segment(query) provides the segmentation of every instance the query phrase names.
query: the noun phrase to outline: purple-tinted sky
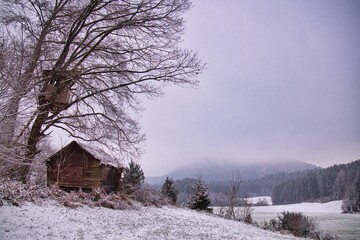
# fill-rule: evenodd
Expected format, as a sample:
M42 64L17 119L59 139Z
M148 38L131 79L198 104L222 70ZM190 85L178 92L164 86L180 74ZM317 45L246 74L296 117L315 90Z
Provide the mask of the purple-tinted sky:
M140 119L142 130L147 136L147 148L141 162L146 175L162 175L177 167L196 161L207 159L233 161L273 160L291 158L322 166L348 162L360 158L360 0L338 0L240 0L208 1L196 0L193 7L185 16L187 29L182 46L198 52L201 59L207 63L207 69L200 77L200 84L198 88L166 87L162 98L144 101L145 110Z

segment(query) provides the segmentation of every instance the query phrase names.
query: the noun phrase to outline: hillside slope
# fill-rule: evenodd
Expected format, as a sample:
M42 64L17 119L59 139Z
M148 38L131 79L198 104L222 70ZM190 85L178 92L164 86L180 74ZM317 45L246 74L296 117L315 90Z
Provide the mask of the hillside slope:
M146 181L151 184L158 184L163 183L167 176L175 179L196 178L200 175L204 181L224 181L231 180L235 176L239 174L240 180L248 180L260 178L266 175L281 172L291 172L307 170L316 168L317 166L296 160L276 160L268 162L241 163L221 161L209 160L191 164L174 170L162 176L156 177L146 177Z
M142 208L139 210L114 210L103 208L92 208L84 207L76 209L67 208L59 205L47 203L41 206L28 203L20 207L8 206L0 206L0 235L2 240L19 239L125 239L129 240L134 239L229 239L260 240L267 239L271 240L280 239L299 239L291 236L282 235L257 228L243 223L225 219L208 214L196 212L192 210L170 207L156 208L152 207Z

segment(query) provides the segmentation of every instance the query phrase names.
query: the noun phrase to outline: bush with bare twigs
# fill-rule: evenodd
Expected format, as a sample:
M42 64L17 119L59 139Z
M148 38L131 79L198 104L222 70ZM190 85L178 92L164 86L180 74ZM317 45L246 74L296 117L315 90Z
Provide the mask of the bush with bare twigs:
M225 207L221 207L218 213L216 214L227 219L233 219L231 220L241 221L249 224L253 224L252 214L253 208L249 205L246 206L233 208Z
M118 193L114 193L106 194L102 189L94 189L89 192L83 192L82 190L67 192L56 187L45 187L34 185L23 184L23 182L6 179L1 179L0 184L0 199L8 202L13 205L18 206L27 201L38 203L40 203L45 200L55 200L68 207L75 208L80 207L85 205L91 207L105 207L115 209L131 209L135 208L129 199Z
M153 186L150 185L146 183L142 183L133 194L135 200L142 203L146 206L152 205L157 206L167 205L171 203L170 202L169 199L165 196L157 189Z
M44 188L36 185L28 185L24 184L19 181L15 181L7 179L1 179L0 182L0 199L10 202L12 204L17 206L26 201L30 201L38 203L43 199L48 197L49 193L49 189Z
M116 193L113 192L108 194L102 189L98 188L92 190L88 192L85 192L80 189L76 191L67 192L55 186L47 187L36 185L25 184L21 182L8 179L0 179L0 201L5 201L13 205L18 206L27 201L34 202L39 204L45 200L54 200L65 206L72 208L75 208L83 206L96 207L104 207L114 209L135 209L136 207L133 200L137 201L147 206L151 205L160 206L169 204L169 200L157 189L145 183L140 185L131 198L127 195L120 192Z
M314 218L309 217L300 213L291 212L285 211L287 212L283 212L278 216L279 220L278 224L280 229L288 231L299 237L307 237L309 236L311 232L315 231L316 227L316 223Z
M272 218L269 222L265 221L260 224L261 228L268 230L275 231L279 231L283 233L290 233L298 237L302 237L319 240L338 240L339 237L328 234L318 230L317 227L317 223L315 219L307 216L300 213L284 211L278 216L278 220Z

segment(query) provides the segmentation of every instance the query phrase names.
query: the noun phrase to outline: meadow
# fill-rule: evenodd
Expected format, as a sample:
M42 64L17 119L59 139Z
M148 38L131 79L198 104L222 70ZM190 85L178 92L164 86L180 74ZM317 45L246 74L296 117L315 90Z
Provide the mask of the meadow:
M252 217L254 221L260 222L265 220L269 220L275 218L283 211L297 212L301 212L308 216L313 217L317 220L319 230L321 230L340 237L342 239L349 240L356 239L360 239L360 214L345 214L341 213L341 201L333 201L326 203L304 203L284 205L269 206L265 206L253 207Z

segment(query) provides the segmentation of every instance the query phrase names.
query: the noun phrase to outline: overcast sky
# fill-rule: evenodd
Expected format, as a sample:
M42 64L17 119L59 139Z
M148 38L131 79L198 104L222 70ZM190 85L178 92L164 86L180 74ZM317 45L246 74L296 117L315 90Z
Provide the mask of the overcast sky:
M338 163L349 162L360 158L360 1L356 0L311 0L238 0L208 1L198 0L193 2L195 6L185 15L186 25L186 33L182 46L197 52L202 60L207 63L207 70L199 77L200 85L196 88L166 87L164 96L153 100L146 100L142 105L146 108L140 119L143 133L147 135L146 152L140 162L146 175L151 176L165 174L177 167L193 162L209 159L227 161L251 161L255 160L270 161L277 159L295 159L325 167Z

